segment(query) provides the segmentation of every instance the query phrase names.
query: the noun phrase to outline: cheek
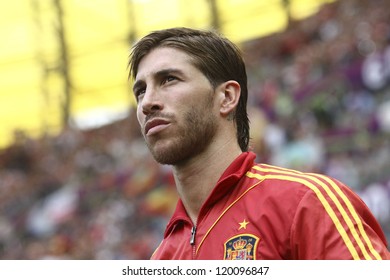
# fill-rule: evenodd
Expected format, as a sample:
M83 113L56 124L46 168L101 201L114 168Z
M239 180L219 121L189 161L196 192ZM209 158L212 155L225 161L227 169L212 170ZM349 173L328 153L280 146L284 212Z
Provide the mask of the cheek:
M144 124L144 119L145 117L143 113L142 113L140 108L138 105L137 110L137 119L140 126L142 126L143 122Z

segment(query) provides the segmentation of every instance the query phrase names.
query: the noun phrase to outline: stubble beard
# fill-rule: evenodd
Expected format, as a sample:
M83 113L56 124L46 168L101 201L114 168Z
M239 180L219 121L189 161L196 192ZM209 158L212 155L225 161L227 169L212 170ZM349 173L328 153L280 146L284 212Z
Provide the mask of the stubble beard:
M186 114L184 120L184 125L181 126L173 133L171 141L162 147L158 147L157 143L159 140L153 143L146 141L149 149L152 155L157 162L161 164L172 165L181 165L188 161L195 156L203 152L208 146L215 136L217 126L217 122L211 112L211 107L212 101L203 107L199 105L191 108Z

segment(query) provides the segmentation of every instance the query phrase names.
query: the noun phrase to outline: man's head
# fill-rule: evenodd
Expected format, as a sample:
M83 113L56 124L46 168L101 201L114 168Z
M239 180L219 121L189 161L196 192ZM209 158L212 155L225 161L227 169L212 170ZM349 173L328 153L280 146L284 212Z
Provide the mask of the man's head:
M232 113L232 118L236 125L237 131L237 141L242 151L248 151L249 133L249 122L246 109L247 99L247 79L245 66L239 49L230 41L216 33L209 31L204 31L185 28L172 28L153 32L141 39L133 48L129 64L130 74L134 79L137 77L139 66L144 57L156 48L165 47L173 48L181 51L187 54L191 58L191 62L208 80L214 89L222 83L231 80L237 81L241 89L239 100L236 109Z

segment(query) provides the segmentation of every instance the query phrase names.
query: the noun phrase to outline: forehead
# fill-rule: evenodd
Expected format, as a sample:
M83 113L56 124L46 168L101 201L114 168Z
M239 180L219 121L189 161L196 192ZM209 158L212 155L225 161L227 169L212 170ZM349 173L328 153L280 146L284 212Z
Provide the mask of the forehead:
M185 52L175 48L169 47L157 47L151 51L140 60L137 71L136 80L138 80L155 73L164 69L177 68L181 69L183 71L190 71L197 70L192 62L192 58Z

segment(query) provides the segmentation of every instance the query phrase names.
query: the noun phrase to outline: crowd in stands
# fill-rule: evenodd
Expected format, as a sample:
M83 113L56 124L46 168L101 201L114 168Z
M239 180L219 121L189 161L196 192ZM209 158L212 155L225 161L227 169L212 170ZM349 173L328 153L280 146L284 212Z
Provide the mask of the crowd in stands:
M249 113L251 121L251 149L258 155L258 161L306 171L324 173L341 180L355 190L373 211L390 240L390 2L383 0L341 0L326 5L316 14L304 20L290 22L289 28L282 32L241 44L248 66L249 90ZM148 259L160 241L167 222L176 204L177 197L170 167L156 164L150 155L139 131L134 109L130 109L127 119L102 127L83 132L70 126L57 135L47 135L38 139L32 139L22 131L16 131L14 144L2 150L0 156L0 259Z

